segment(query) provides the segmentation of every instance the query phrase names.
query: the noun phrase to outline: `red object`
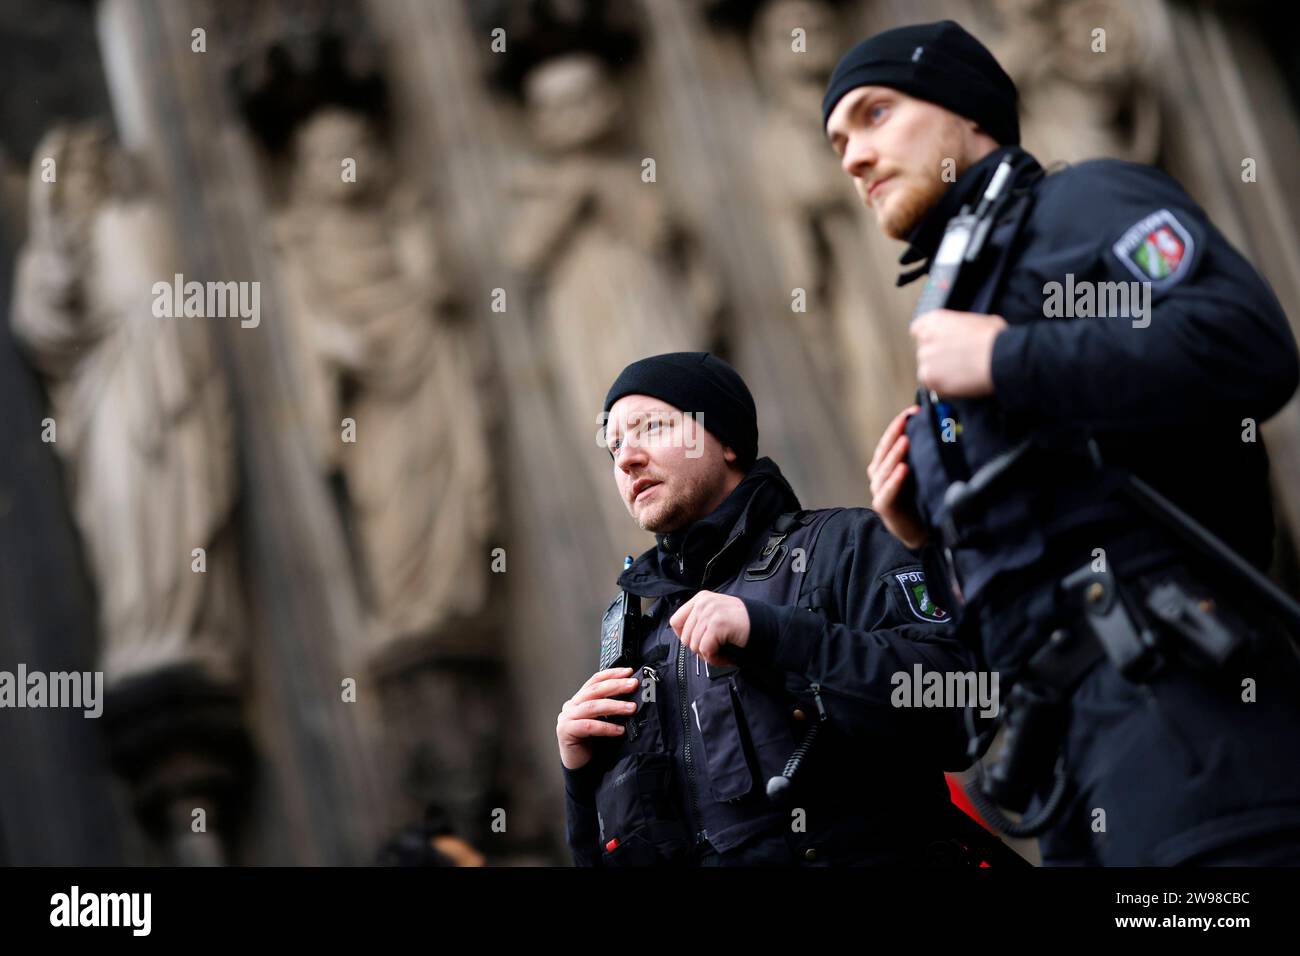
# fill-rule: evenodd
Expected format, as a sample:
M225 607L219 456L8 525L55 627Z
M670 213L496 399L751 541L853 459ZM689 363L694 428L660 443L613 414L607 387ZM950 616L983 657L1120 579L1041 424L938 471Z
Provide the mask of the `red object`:
M1000 834L984 821L971 802L959 780L955 775L945 774L945 778L949 788L951 802L982 827L996 838L1001 840ZM979 868L993 868L987 860L980 860Z
M611 852L619 846L619 841L616 837L606 843L605 848L607 852Z
M991 833L997 834L981 817L972 804L959 781L954 775L944 774L949 789L951 802Z

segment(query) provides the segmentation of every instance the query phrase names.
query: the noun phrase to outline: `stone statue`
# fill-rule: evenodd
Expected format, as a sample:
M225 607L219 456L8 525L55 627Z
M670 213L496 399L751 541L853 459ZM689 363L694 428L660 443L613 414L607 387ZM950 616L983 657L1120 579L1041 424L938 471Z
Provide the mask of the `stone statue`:
M995 0L1004 31L994 51L1020 91L1023 143L1044 165L1106 156L1150 164L1156 160L1160 144L1162 115L1158 89L1146 66L1154 61L1149 38L1155 33L1143 18L1143 7L1111 0ZM1096 30L1104 30L1104 51L1098 46L1102 37Z
M822 380L845 415L865 464L876 439L912 392L913 350L906 331L911 312L895 287L901 246L881 236L843 174L820 126L821 102L829 75L843 45L834 9L823 0L775 0L762 6L754 22L751 46L766 107L758 130L756 160L762 200L786 290L804 289L806 310L792 314Z
M14 332L46 382L52 410L54 447L62 463L74 514L98 596L102 646L101 659L108 687L173 668L195 667L210 681L229 684L237 679L240 639L231 519L237 484L229 396L207 324L218 320L159 313L153 285L173 281L175 241L156 203L123 188L127 160L102 129L81 125L58 127L47 133L35 151L31 176L29 238L19 257L12 314Z
M487 598L494 487L488 447L490 421L483 396L483 360L453 297L451 272L436 239L429 210L402 188L389 186L393 172L386 148L362 115L332 107L317 112L297 131L288 200L277 220L277 236L285 267L317 451L323 470L342 472L362 566L363 589L375 654L411 641L447 652L483 651L484 632L461 624L484 610Z
M689 232L672 210L663 184L643 180L643 157L629 151L616 132L629 121L619 89L600 60L589 54L568 54L542 62L525 77L524 93L532 134L545 156L519 173L515 186L520 211L507 239L507 260L527 278L531 306L547 347L567 431L577 438L579 454L591 461L598 502L613 536L630 544L628 515L612 491L609 458L595 442L605 391L626 364L650 354L711 347L721 302L719 287L700 256L687 248Z

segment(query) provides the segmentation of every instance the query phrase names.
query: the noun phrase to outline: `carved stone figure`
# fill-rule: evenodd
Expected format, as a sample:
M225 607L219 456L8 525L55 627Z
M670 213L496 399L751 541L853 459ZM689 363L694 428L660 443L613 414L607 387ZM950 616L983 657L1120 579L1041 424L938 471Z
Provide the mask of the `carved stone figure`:
M804 341L832 398L841 403L862 455L907 398L912 385L906 373L913 354L907 334L908 309L895 287L899 246L882 237L849 187L820 126L822 96L842 45L834 9L822 0L776 0L765 5L756 17L751 41L758 79L767 97L755 155L762 198L787 290L804 290L804 311L793 311Z
M1158 89L1148 73L1148 64L1155 61L1149 48L1153 31L1143 20L1143 7L1111 0L995 0L1005 30L994 52L1017 85L1021 96L1023 144L1045 164L1061 161L1072 162L1095 157L1114 157L1142 163L1154 163L1159 149L1162 113Z
M648 354L710 347L720 302L718 288L701 256L687 249L688 231L672 210L660 182L643 180L643 157L629 152L616 133L628 120L620 91L600 59L576 52L545 61L526 76L524 92L532 133L546 156L521 172L515 185L520 211L507 239L507 259L529 279L530 301L546 341L567 430L579 439L581 451L589 449L598 501L612 532L625 540L628 516L610 490L609 460L595 442L605 391L625 365Z
M410 639L446 651L481 651L483 631L458 625L483 611L487 598L494 488L488 449L489 422L482 391L482 361L453 297L451 274L437 242L429 209L390 182L393 172L386 149L363 116L333 107L316 112L297 132L289 198L276 226L294 315L303 344L303 369L314 417L313 433L323 469L343 473L359 550L374 653Z
M128 194L120 182L126 159L101 129L89 126L62 126L49 131L35 150L30 187L30 233L17 267L12 320L15 333L46 382L52 409L54 447L64 466L69 494L99 601L102 664L108 687L173 668L195 667L210 681L229 684L236 679L240 638L230 525L237 484L229 397L207 323L224 319L185 317L177 306L158 315L155 283L171 284L177 271L170 255L176 244L157 205L147 197Z

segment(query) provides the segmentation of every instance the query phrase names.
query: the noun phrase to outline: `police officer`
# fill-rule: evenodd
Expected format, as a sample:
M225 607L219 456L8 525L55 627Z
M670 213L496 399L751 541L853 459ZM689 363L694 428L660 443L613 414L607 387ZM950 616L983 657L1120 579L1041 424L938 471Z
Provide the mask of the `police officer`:
M1300 862L1300 687L1296 655L1250 567L1234 572L1221 544L1260 570L1269 565L1273 532L1266 453L1254 430L1297 389L1297 352L1287 319L1267 284L1172 178L1149 167L1104 158L1048 174L1020 147L1015 86L988 51L957 24L948 21L890 29L847 52L832 75L823 105L826 135L883 232L908 242L900 285L931 270L926 302L946 301L913 319L920 399L885 430L868 469L875 509L892 532L920 558L966 627L978 629L986 661L1015 685L1004 711L1011 748L985 782L1005 806L1029 811L1021 833L1039 831L1045 863L1139 864ZM1188 535L1188 518L1220 540L1219 554Z
M556 730L566 783L568 841L577 865L921 863L942 842L953 811L942 770L967 766L962 712L954 708L914 709L893 706L901 674L970 672L973 658L954 638L948 615L931 601L919 563L863 508L804 510L773 460L757 457L756 407L736 370L707 352L651 356L627 366L608 391L604 437L613 459L613 481L632 518L657 541L618 578L618 587L649 602L635 667L597 671L562 707ZM776 805L765 792L816 724L817 732L791 782L787 805Z

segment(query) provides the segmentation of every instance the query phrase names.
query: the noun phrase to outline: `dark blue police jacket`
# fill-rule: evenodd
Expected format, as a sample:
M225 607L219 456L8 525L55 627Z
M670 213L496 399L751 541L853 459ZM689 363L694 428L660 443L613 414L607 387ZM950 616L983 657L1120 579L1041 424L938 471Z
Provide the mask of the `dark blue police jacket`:
M619 588L655 601L647 614L642 685L653 685L652 701L638 690L640 706L624 736L598 739L594 760L576 773L565 770L568 841L577 865L631 865L699 861L702 852L715 852L724 863L919 862L929 841L941 837L949 799L942 771L967 765L961 710L894 707L897 673L973 671L973 657L954 637L950 618L929 597L919 562L886 531L875 513L861 507L799 512L799 502L773 461L762 457L717 510L682 531L664 535L619 578ZM710 667L683 648L667 621L699 589L734 595L743 599L752 624L740 666ZM796 780L793 807L777 808L765 796L766 781L780 771L820 710L827 716ZM784 536L772 536L780 515L796 513Z
M1032 156L1017 147L1000 147L966 171L914 231L903 264L932 258L950 219L966 202L974 206L1002 158L1012 157L1014 199L1002 210L984 254L958 281L948 307L1002 316L1010 325L995 340L992 358L993 397L950 403L956 421L958 465L972 472L1029 434L1080 433L1094 437L1107 465L1138 475L1262 569L1270 563L1273 533L1267 454L1256 428L1289 400L1300 376L1296 345L1285 314L1267 284L1172 178L1151 167L1113 160L1090 160L1046 175ZM1108 482L1080 458L1022 475L953 552L961 588L972 606L1001 602L1089 560L1094 548L1104 548L1116 571L1136 573L1167 559L1176 549L1146 518L1121 505ZM918 509L929 527L940 528L953 465L940 457L943 432L920 413L907 424ZM957 603L938 580L944 566L933 543L922 552L938 602ZM985 638L992 666L1013 667L1031 648L999 647Z

